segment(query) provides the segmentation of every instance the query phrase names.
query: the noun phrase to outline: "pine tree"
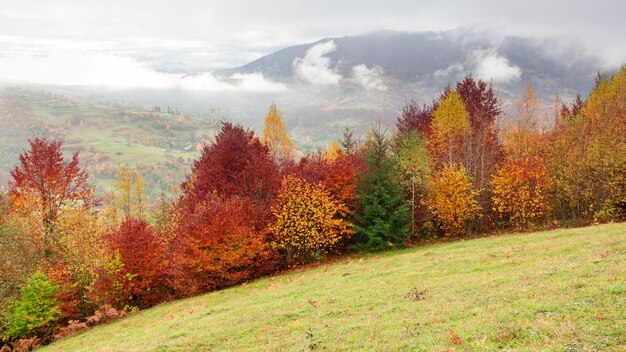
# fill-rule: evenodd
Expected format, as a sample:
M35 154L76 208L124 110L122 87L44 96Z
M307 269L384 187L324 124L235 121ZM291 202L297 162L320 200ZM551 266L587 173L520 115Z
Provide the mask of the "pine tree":
M401 186L394 182L394 162L389 154L390 142L379 129L374 128L371 133L366 148L364 157L366 170L361 181L357 192L361 211L356 216L356 224L354 228L357 233L355 248L361 250L378 251L394 247L402 246L407 239L410 216L407 206L404 201Z
M354 131L349 126L345 126L343 133L343 139L340 143L344 150L346 154L351 154L356 149L357 145L357 143L353 136Z

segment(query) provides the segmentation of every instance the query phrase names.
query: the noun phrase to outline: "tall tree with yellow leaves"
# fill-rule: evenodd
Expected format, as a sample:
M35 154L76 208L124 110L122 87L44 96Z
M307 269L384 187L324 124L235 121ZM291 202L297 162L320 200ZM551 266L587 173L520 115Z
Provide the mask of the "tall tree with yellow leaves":
M470 132L470 122L465 105L456 91L451 91L439 104L433 113L432 128L428 141L428 146L436 167L440 168L465 161L464 154L466 140Z
M146 209L147 205L146 194L146 184L141 175L140 171L128 166L120 165L114 190L106 198L106 207L103 212L103 216L107 226L110 229L117 228L124 218L146 219L147 214Z
M283 122L282 114L277 108L275 103L272 103L265 118L262 139L263 144L267 146L272 156L277 163L281 164L292 159L294 152L294 145L287 133L284 121Z

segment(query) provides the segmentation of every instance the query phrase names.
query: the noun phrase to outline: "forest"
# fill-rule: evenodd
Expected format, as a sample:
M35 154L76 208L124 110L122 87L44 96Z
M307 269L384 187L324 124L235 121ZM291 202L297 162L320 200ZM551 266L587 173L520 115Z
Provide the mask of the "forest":
M502 103L491 84L469 76L445 89L437 100L427 104L408 101L392 130L374 124L368 135L359 139L347 125L340 140L333 141L325 149L298 156L278 107L272 103L259 134L244 126L224 121L213 141L205 144L174 197L163 194L157 202L148 201L146 181L133 165L120 165L114 190L99 198L81 164L79 152L64 158L62 140L35 133L10 174L9 189L0 193L0 340L25 349L57 340L88 328L164 302L208 292L351 253L380 252L436 241L508 232L569 227L626 220L626 65L612 75L599 75L590 94L566 104L554 98L554 124L547 130L538 111L538 100L531 83L515 103L516 117L502 124Z

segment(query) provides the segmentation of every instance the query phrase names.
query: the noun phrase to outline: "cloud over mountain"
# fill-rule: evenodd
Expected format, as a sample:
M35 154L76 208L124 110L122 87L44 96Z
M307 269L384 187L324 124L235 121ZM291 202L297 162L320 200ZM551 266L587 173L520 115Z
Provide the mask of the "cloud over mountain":
M330 59L326 55L335 51L336 47L333 40L330 40L316 45L307 50L306 54L303 58L297 57L293 60L293 64L294 71L298 77L310 83L318 85L337 85L342 78L340 74L337 73L335 69L330 67Z

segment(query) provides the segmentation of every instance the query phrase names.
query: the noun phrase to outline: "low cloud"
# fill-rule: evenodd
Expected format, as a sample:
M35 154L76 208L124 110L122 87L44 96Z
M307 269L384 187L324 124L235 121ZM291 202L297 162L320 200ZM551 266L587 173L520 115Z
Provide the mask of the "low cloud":
M513 64L505 57L500 55L495 51L488 51L478 50L473 53L476 62L475 71L477 78L488 81L492 81L496 83L506 83L510 81L515 81L521 78L522 71L519 67Z
M440 69L435 71L433 75L435 79L447 79L451 77L455 78L463 76L465 74L465 70L463 64L459 63L454 63L444 69Z
M384 77L382 68L378 67L369 68L364 64L359 64L361 65L354 66L352 70L352 76L354 80L364 88L368 90L378 90L385 91L389 88L384 84L383 77Z
M480 79L487 81L492 81L495 83L506 83L519 80L522 74L522 70L517 66L513 64L505 57L499 54L495 48L486 50L480 49L473 51L463 63L458 62L454 63L443 69L436 70L433 74L434 78L440 80L450 80L454 81L462 79L466 75L471 74Z
M280 92L287 89L284 84L266 79L261 73L243 74L236 74L227 79L219 79L209 73L190 75L182 75L157 71L147 63L141 63L130 58L116 55L96 54L86 54L78 52L54 53L46 55L38 55L31 53L10 53L0 57L0 81L12 83L25 83L54 84L70 86L90 86L114 89L149 88L158 89L169 89L174 88L186 90L215 91Z
M292 64L294 71L298 77L312 84L321 85L337 85L342 78L342 76L337 73L335 69L330 67L330 59L324 55L326 55L336 50L336 46L333 40L315 45L306 51L304 58L295 58Z

